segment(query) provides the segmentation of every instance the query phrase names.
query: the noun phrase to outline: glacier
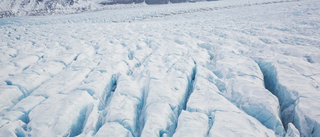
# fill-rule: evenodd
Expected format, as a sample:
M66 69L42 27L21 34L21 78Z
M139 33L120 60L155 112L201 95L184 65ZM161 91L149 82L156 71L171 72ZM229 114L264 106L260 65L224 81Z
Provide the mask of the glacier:
M320 1L316 0L225 0L208 2L176 1L93 1L86 0L72 1L18 1L0 1L0 11L15 11L8 13L9 18L0 18L0 136L10 137L23 136L50 136L91 137L95 136L152 137L187 137L229 136L320 137ZM157 2L164 5L148 5L148 2Z

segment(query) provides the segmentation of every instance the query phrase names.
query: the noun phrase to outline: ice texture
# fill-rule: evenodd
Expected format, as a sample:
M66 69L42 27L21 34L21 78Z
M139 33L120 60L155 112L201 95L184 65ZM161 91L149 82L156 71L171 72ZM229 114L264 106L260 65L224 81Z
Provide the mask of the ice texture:
M299 132L292 123L289 123L288 125L287 132L285 137L300 137L300 133Z
M14 86L0 86L0 93L1 97L0 95L1 100L0 107L0 111L2 111L9 108L13 106L21 100L24 96L22 92L20 91L18 87Z
M272 129L278 134L282 136L285 134L284 128L279 115L280 111L279 109L280 107L278 100L273 94L264 87L263 75L257 63L255 63L252 59L231 54L226 57L224 55L218 54L219 60L215 62L215 69L212 71L220 78L216 80L220 82L225 84L222 89L220 86L221 91L226 98L250 115L254 117L260 121L264 125L268 128Z
M185 111L183 110L180 115L178 120L178 124L176 130L176 131L173 136L174 137L183 137L181 136L188 137L200 136L204 137L207 136L207 132L209 128L209 121L208 116L203 113L195 112L191 112Z
M30 131L30 135L33 136L74 136L80 134L82 129L83 123L85 122L87 110L91 100L91 96L86 92L80 91L76 91L66 95L58 94L48 98L48 99L36 107L29 113L29 117L30 121L27 127L27 131Z
M221 95L219 90L213 83L212 85L213 80L216 76L211 72L205 68L198 67L198 72L195 78L195 88L189 99L187 106L187 111L192 112L200 112L206 116L207 122L205 123L209 124L210 129L208 131L209 136L235 136L239 135L248 136L275 136L275 132L268 129L255 119L245 113L234 105ZM189 127L193 125L191 124L189 125L185 125L185 127ZM202 129L204 128L198 127Z
M283 59L278 62L273 62L265 60L259 60L262 70L265 74L266 85L279 99L281 107L281 113L283 122L286 127L289 123L293 123L299 130L302 136L319 136L319 130L320 117L313 110L319 108L320 102L319 103L320 96L317 94L313 94L319 92L318 82L305 76L303 73L309 73L303 71L305 70L292 67L287 67L287 59ZM301 62L297 62L296 64ZM305 68L309 69L308 67Z
M118 123L116 122L111 122L113 123L108 123L104 124L101 128L97 133L95 136L96 137L107 137L105 136L110 137L114 136L125 137L132 137L132 134L126 129Z
M225 0L209 2L180 1L175 0L163 1L132 1L128 0L106 1L91 1L87 0L71 1L48 1L22 1L16 0L14 4L7 4L15 1L0 1L0 12L10 16L65 14L87 11L102 10L80 14L0 18L0 137L23 136L59 136L82 137L105 136L144 137L194 137L223 136L282 137L287 136L316 137L320 136L320 97L319 93L320 77L320 17L320 2L316 0ZM146 5L150 3L169 3L161 5Z

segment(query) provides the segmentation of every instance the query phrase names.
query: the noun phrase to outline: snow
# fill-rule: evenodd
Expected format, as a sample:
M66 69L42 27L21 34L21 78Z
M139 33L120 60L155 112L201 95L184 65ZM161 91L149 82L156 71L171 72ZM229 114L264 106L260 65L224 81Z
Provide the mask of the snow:
M201 136L292 136L316 137L320 135L320 87L320 29L320 2L316 0L287 1L277 0L223 0L221 1L157 5L136 4L122 5L113 5L94 7L95 1L79 1L70 6L64 1L51 1L59 8L53 11L40 12L48 5L37 5L34 12L28 11L35 5L29 4L23 6L18 2L6 8L17 12L12 15L25 17L0 18L0 136L77 136L81 137L102 136L122 136L143 137L156 136L160 137ZM36 14L65 14L86 11L100 10L110 8L106 10L77 14L40 16L23 16ZM86 7L92 3L91 9L73 10L81 7Z

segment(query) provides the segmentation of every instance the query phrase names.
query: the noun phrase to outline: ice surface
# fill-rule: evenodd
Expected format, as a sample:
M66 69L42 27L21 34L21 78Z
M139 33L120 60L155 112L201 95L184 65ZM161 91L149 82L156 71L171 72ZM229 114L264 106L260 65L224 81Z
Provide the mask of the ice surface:
M2 111L6 109L8 109L13 106L14 106L14 104L18 103L24 96L22 92L20 91L18 87L14 86L0 86L0 96L1 100L0 107L0 111Z
M139 134L138 133L138 121L140 112L142 108L143 100L142 88L139 88L138 83L129 79L127 78L129 77L123 78L126 76L121 76L117 81L117 87L114 92L106 109L106 113L104 118L106 123L118 122L122 126L126 129L130 131L130 134L135 135ZM101 128L98 130L102 130Z
M96 137L110 137L114 136L125 137L132 137L132 134L126 129L118 123L116 122L112 122L114 123L108 123L104 124L101 128L97 133L95 136Z
M105 5L112 1L51 1L46 4L46 0L37 2L31 1L23 6L22 1L16 1L16 5L2 6L2 0L0 7L16 11L8 14L17 16L28 15L71 13L104 9L109 10L67 15L37 16L5 18L0 19L0 136L77 136L81 137L104 136L162 137L195 136L295 136L316 137L320 136L319 122L320 102L319 90L320 80L320 39L319 30L320 2L316 0L307 1L257 0L226 0L209 2L157 5L136 4L122 5ZM132 1L116 1L123 4ZM38 11L42 9L48 9L48 11Z
M209 136L238 136L236 135L250 136L254 137L255 136L275 136L273 131L270 130L266 128L263 128L263 125L262 125L250 117L244 115L240 113L234 112L228 112L218 111L214 113L214 117L215 119L209 134Z
M168 103L156 103L148 106L144 115L144 127L142 131L141 136L170 136L173 134L175 126L174 124L177 119L171 108Z
M302 76L300 70L294 69L293 67L289 67L284 63L285 59L280 62L271 63L273 62L262 61L260 66L265 74L266 81L266 85L279 99L281 107L281 113L283 122L286 127L289 122L294 124L299 130L302 136L317 136L319 133L319 117L313 110L319 108L319 94L313 94L319 92L318 82L303 75Z
M216 86L212 83L214 78L218 78L214 74L205 68L201 67L198 67L198 72L195 79L195 88L189 99L187 106L187 111L194 112L200 112L206 115L208 120L205 122L210 124L208 125L212 128L206 131L212 136L234 136L238 135L249 136L263 136L267 135L270 136L274 136L275 133L265 127L255 119L250 116L242 111L220 94L220 92ZM189 125L183 125L187 128L193 125L191 124Z
M177 126L176 131L173 136L174 137L183 137L181 136L188 137L200 136L204 137L207 136L207 132L209 128L208 116L203 113L194 112L182 111L179 117Z
M36 107L29 113L29 117L30 121L28 124L27 131L29 131L31 136L45 136L49 135L56 136L54 135L65 136L69 135L73 136L77 135L81 133L82 127L86 118L86 114L87 108L89 104L92 100L91 96L86 92L80 91L76 91L66 95L58 94L48 98L48 99Z
M288 126L287 132L285 137L300 137L300 133L299 132L292 123L289 123Z
M16 104L12 109L13 110L22 111L20 112L28 113L35 107L45 100L45 99L47 99L42 96L29 96L25 98Z
M221 56L218 52L218 56L222 58L215 62L215 69L212 71L220 78L218 82L222 81L225 83L224 90L220 87L222 94L226 97L238 107L257 119L268 128L275 130L278 135L284 135L285 131L279 116L279 103L277 98L269 91L264 87L263 79L263 75L258 65L251 59L234 55L229 53L227 57L223 56L227 53L222 54Z
M25 132L24 129L26 126L27 125L23 122L19 120L20 121L9 122L5 125L0 128L0 132L1 136L15 137L16 136L24 136Z

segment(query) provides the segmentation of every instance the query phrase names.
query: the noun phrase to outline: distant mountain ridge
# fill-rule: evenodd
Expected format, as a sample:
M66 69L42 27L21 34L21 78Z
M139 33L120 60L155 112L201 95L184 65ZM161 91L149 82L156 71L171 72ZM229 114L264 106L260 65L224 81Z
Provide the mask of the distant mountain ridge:
M131 6L135 6L131 4L136 4L143 5L143 3L148 4L159 4L178 3L189 2L204 1L202 0L0 0L0 18L7 17L15 16L36 15L58 14L65 13L76 13L86 11L92 11L105 9L109 9L113 6L109 6L107 5L124 4L130 4ZM121 7L121 5L117 5L117 7Z

